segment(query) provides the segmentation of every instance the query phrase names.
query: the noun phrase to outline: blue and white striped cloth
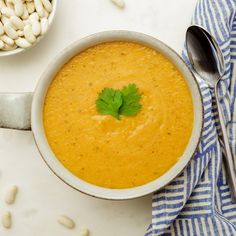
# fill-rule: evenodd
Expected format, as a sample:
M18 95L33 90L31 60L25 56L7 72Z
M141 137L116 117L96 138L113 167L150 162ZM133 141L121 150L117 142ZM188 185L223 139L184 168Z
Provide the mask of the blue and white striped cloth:
M197 236L214 235L225 236L236 235L236 203L232 201L224 167L222 160L222 150L217 132L219 125L216 112L214 99L207 85L203 81L199 80L199 82L204 100L204 129L199 147L194 157L179 177L174 180L167 186L153 195L152 210L152 222L147 231L146 236L150 235L154 236L159 235ZM236 10L236 0L199 0L196 7L192 21L192 23L200 25L207 29L217 40L221 48L224 55L226 66L225 74L220 84L219 93L222 98L221 104L223 109L231 145L234 157L236 157L236 18L235 14ZM185 50L182 55L188 64L188 59Z

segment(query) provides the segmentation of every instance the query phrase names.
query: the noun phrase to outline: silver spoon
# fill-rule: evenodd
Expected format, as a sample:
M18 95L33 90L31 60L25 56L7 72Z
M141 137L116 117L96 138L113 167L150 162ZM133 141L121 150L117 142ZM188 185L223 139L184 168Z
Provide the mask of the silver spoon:
M221 109L219 100L218 91L218 83L221 79L224 73L225 69L224 59L221 51L215 39L203 28L199 26L194 25L187 28L186 39L186 44L188 56L194 72L206 81L210 87L214 89L217 106L222 133L222 137L225 149L225 164L232 196L236 199L236 174L234 164L233 156L230 147L226 129L224 121L223 113Z

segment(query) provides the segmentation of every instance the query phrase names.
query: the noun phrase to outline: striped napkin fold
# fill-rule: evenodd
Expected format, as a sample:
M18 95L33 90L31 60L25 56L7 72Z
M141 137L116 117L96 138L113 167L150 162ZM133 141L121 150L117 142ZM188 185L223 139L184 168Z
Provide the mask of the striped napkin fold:
M198 79L204 103L204 128L200 143L196 153L194 157L179 177L175 179L167 186L153 195L152 206L152 222L144 236L170 235L187 236L185 235L195 236L216 235L225 236L236 235L236 203L232 201L224 167L222 160L223 155L217 131L219 124L215 107L215 103L211 91L206 83L202 80ZM192 21L192 24L201 25L211 33L216 39L219 44L224 56L226 70L219 87L219 93L220 97L231 146L234 157L236 157L236 15L236 0L199 0L195 9ZM184 60L189 64L185 48L183 54Z

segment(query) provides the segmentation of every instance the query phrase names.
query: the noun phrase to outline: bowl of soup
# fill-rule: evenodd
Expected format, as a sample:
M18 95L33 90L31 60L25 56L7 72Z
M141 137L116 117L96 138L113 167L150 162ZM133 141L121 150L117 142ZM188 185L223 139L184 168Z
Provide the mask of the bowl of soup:
M51 170L63 181L75 189L92 196L107 199L119 200L137 198L159 190L180 174L196 151L201 135L203 120L203 108L201 94L196 80L188 67L178 54L162 42L150 36L141 33L126 31L108 31L89 36L74 43L62 51L45 70L34 92L31 113L31 124L36 144L44 160Z

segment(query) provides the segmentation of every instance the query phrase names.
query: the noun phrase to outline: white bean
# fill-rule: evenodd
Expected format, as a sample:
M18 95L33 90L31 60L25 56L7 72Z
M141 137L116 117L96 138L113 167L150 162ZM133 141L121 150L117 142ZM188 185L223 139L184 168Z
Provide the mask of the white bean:
M29 18L29 14L27 9L26 4L23 4L24 10L24 12L22 16L20 17L24 20L25 20Z
M1 50L4 46L4 43L1 39L0 41L0 48Z
M48 18L49 17L49 13L44 9L44 17Z
M4 35L0 37L1 40L7 44L11 46L15 45L14 44L14 40L7 36L8 35Z
M58 223L59 223L65 227L69 229L73 229L75 226L75 224L73 220L67 216L63 216L65 215L61 216L58 218Z
M12 186L8 191L6 194L5 198L5 202L8 204L13 204L15 201L18 190L17 186ZM17 36L18 38L18 33Z
M11 228L12 222L12 220L11 213L8 211L4 213L2 217L2 225L3 227L8 229Z
M16 45L22 48L27 48L31 46L31 42L30 44L26 39L22 38L19 38L15 40Z
M11 9L14 10L14 7L12 3L8 2L6 2L6 6Z
M10 51L16 49L17 47L15 44L13 45L4 44L4 46L2 50L6 51Z
M4 29L8 37L9 36L12 40L13 38L13 40L18 38L18 35L16 31L12 26L10 22L6 22L8 23L4 24Z
M17 30L17 26L16 28L15 25L12 24L10 20L11 19L5 16L2 16L1 20L4 26L6 23L10 23L12 28L16 30Z
M24 28L24 34L25 38L28 42L33 43L36 41L36 38L34 34L33 33L31 25L26 25Z
M3 24L2 24L0 20L0 35L3 35L5 31L4 30Z
M123 8L125 7L125 2L122 0L111 0L112 2L113 3L117 6L122 9Z
M79 236L89 236L89 230L85 228L84 230L83 228L79 234Z
M30 24L31 24L29 19L25 20L23 20L24 26Z
M41 35L44 35L47 31L49 26L48 19L46 18L42 18L41 21Z
M33 13L35 10L35 6L33 2L26 2L26 6L29 14Z
M52 5L50 1L48 0L41 0L42 3L47 12L50 13L52 10Z
M13 0L15 12L16 15L20 17L24 14L24 6L22 0Z
M0 0L0 9L4 7L6 7L6 5L4 1L5 0Z
M1 21L4 25L6 22L9 22L9 18L5 17L7 16L2 15L1 17Z
M23 30L24 26L24 24L22 20L18 17L16 16L12 16L10 19L11 24L17 28L18 29Z
M34 19L38 21L39 21L39 16L37 12L33 12L35 13L30 14L29 18L30 20Z
M24 36L24 32L22 30L18 30L17 32L19 37L20 37Z
M41 1L42 0L34 0L35 8L37 12L40 17L44 17L44 10L43 5Z
M33 34L36 36L40 35L41 31L41 26L39 22L40 21L38 21L34 19L30 20L32 28Z
M12 15L16 15L15 14L14 10L11 9L7 7L3 7L2 9L1 7L1 12L4 16L9 17L14 16Z

